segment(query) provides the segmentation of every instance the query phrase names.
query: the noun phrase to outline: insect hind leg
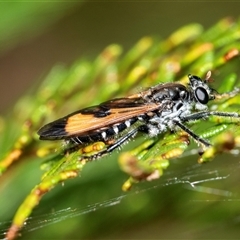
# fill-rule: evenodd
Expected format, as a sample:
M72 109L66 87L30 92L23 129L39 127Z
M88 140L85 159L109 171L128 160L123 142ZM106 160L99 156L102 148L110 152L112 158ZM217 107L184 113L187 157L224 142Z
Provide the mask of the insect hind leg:
M84 159L90 160L94 160L110 153L121 146L122 144L126 143L129 139L133 137L139 132L147 132L147 127L146 125L142 125L135 128L133 129L129 132L118 139L113 143L109 145L103 150L97 153L90 156L84 156Z

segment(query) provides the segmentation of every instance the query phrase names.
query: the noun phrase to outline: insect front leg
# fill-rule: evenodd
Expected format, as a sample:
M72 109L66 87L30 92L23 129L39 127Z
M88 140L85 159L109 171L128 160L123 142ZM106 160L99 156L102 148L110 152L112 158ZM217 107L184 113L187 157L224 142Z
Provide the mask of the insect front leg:
M206 147L210 147L211 145L209 142L195 134L188 128L183 124L181 123L188 122L189 122L202 119L206 119L212 116L226 117L238 119L240 120L240 114L239 114L235 112L227 112L209 111L201 111L203 112L198 112L191 114L187 116L181 117L181 122L177 121L174 121L176 125L186 132L194 139L198 142L202 144Z
M226 117L239 118L240 120L240 114L239 114L235 112L225 112L209 111L201 111L203 112L199 112L191 114L187 116L182 117L181 119L184 123L185 122L193 121L201 119L205 119L211 116L215 116Z

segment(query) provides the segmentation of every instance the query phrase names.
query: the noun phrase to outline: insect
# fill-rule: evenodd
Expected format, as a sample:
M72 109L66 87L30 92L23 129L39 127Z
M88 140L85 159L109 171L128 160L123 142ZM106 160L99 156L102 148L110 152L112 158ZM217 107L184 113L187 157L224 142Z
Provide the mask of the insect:
M95 159L111 152L129 140L140 132L146 134L150 137L154 137L169 130L172 131L183 130L199 144L206 148L212 146L207 140L199 136L185 125L196 120L206 119L211 116L240 118L239 114L235 112L227 112L209 111L207 106L208 102L217 98L232 97L236 95L239 91L238 89L228 93L220 94L208 85L211 72L208 73L204 81L199 76L188 75L189 81L188 87L179 83L167 83L157 85L139 93L123 98L118 98L104 102L98 105L82 109L50 123L42 127L38 132L41 140L64 140L69 144L74 146L73 149L99 141L106 143L107 147L90 158Z

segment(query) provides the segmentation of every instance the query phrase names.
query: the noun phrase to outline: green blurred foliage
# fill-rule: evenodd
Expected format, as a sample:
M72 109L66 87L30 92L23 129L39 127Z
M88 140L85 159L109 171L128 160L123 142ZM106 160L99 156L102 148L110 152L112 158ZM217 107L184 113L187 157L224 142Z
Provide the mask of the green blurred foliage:
M222 157L203 165L197 163L198 155L188 151L185 157L171 160L169 168L160 179L152 182L143 182L135 185L130 193L122 193L121 186L128 177L120 169L118 164L119 152L117 151L110 156L86 165L79 176L56 186L53 190L47 193L33 212L22 232L22 239L126 239L183 238L188 239L211 238L236 238L239 234L239 190L238 183L239 157L225 152ZM225 19L220 21L207 31L199 24L191 24L181 29L162 41L148 37L142 39L126 53L122 54L122 48L117 45L111 45L92 61L79 60L70 67L55 66L44 80L37 93L24 95L16 105L12 114L7 119L1 119L1 156L10 151L20 136L24 136L23 143L24 154L20 161L12 166L1 176L0 195L0 220L1 236L6 232L17 209L33 187L39 183L42 173L40 167L43 160L34 156L37 149L51 145L37 140L36 131L42 124L82 107L98 103L112 97L126 94L157 83L161 81L186 80L186 74L190 72L202 76L209 68L214 70L214 79L222 92L231 90L236 83L236 79L239 74L239 57L229 61L224 60L223 55L233 48L239 49L239 22L232 22ZM216 143L223 142L217 138L225 130L234 129L237 136L239 130L236 125L228 125L221 131L217 128L213 128L213 135L207 136ZM144 136L123 148L124 151L131 150L145 140ZM18 26L22 25L24 29L31 29L36 20L19 23L15 20ZM198 124L194 126L197 132L207 135L206 125ZM17 34L17 30L11 32L9 27L9 33L6 33L4 42L11 42L13 34ZM232 104L225 102L218 108L237 110ZM32 119L33 127L29 130L24 124L26 117ZM58 8L52 2L48 9ZM52 150L61 145L53 143ZM40 11L40 7L34 7L36 11ZM218 84L219 78L224 80ZM35 11L31 8L31 14ZM190 149L197 147L193 145Z
M71 10L76 5L81 4L82 0L75 2L70 1L60 2L50 1L46 2L27 1L29 2L19 0L19 1L0 2L0 14L1 18L0 25L0 53L7 50L15 45L28 40L40 34L58 20Z

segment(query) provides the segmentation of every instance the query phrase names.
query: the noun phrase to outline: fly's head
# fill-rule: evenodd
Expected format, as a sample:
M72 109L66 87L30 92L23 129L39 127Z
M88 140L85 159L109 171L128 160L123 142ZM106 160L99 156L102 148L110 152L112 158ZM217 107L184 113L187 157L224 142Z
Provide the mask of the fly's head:
M188 75L189 81L190 91L193 101L194 99L195 104L195 108L198 110L202 110L207 109L207 103L215 98L215 95L216 91L210 87L209 88L208 81L210 75L205 79L207 80L203 80L197 76L195 76L190 74Z

